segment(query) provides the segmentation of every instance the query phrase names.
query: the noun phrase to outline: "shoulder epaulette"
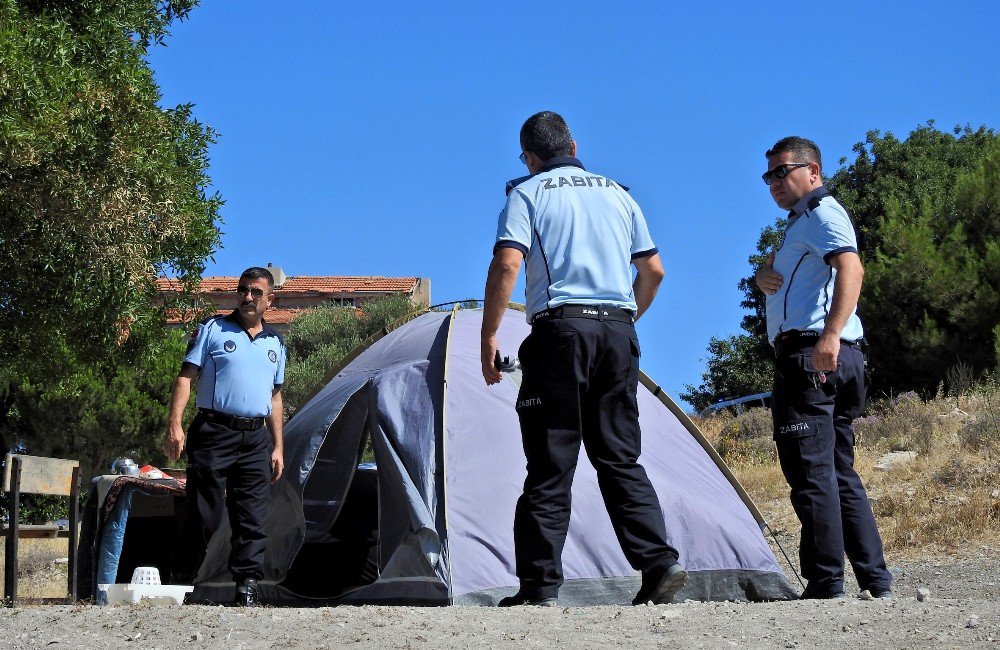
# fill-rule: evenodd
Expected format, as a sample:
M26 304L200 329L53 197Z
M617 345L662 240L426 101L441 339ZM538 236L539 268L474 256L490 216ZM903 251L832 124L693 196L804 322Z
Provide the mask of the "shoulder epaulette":
M505 196L508 196L513 189L517 186L533 177L529 175L510 180L506 182L505 189Z
M822 198L824 198L831 195L829 191L818 194L810 199L807 205L807 209L811 211L819 207Z

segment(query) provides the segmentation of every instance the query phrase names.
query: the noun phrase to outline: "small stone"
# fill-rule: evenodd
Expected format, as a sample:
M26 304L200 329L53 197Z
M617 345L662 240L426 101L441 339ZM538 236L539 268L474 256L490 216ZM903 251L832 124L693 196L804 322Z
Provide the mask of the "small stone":
M917 588L917 599L919 602L923 602L927 601L930 597L930 590L926 588Z
M784 645L785 648L795 648L796 646L796 642L792 641L787 641Z
M873 600L874 598L869 590L864 590L860 592L859 597L862 600Z
M879 458L873 468L884 471L890 471L903 464L911 462L917 458L917 452L911 451L897 451L888 453Z
M976 615L972 615L966 623L965 628L977 628L980 623L980 618Z
M203 640L203 635L199 632L194 632L196 633L192 634L191 639L193 641L199 642Z
M842 632L848 632L850 629L850 627L846 624L842 626Z

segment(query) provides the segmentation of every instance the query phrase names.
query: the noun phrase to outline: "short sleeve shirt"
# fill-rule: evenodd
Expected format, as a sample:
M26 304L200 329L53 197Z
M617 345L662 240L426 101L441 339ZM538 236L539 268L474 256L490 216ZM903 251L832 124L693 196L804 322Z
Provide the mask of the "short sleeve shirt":
M522 252L526 260L526 303L528 319L540 311L566 304L586 304L612 306L636 312L637 307L632 290L631 260L657 253L641 209L621 185L603 176L586 171L578 160L569 157L551 159L541 172L520 182L509 192L506 205L500 216L495 247L512 247Z
M240 417L258 417L270 415L273 389L283 384L286 353L283 338L266 322L261 333L253 337L243 328L235 312L229 315L211 318L200 324L189 347L183 363L199 367L200 371L196 404L200 408L209 409Z
M784 233L782 244L775 254L774 270L783 276L783 284L775 294L766 296L766 312L769 341L773 342L780 333L792 330L822 331L831 307L837 272L829 263L832 257L845 252L858 252L856 233L846 210L821 186L806 195L794 206ZM847 340L855 340L863 337L863 328L855 309L851 314L840 337Z

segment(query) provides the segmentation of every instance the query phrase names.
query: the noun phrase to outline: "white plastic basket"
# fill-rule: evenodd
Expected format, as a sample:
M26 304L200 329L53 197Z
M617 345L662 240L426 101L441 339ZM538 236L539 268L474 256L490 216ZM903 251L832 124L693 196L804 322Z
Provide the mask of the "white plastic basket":
M134 569L130 584L135 585L161 585L161 581L159 571L157 567L143 566L139 566Z

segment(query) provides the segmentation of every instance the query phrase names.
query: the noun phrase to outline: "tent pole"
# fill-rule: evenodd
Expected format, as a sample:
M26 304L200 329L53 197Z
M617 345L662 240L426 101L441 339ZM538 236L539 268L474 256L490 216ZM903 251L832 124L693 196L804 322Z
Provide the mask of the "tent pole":
M667 394L662 388L650 379L641 369L639 373L640 382L648 389L673 413L689 432L699 443L713 460L720 470L728 479L757 522L762 527L768 524L762 514L726 463L692 420Z
M804 590L806 587L801 577L782 546L778 540L773 530L768 524L763 524L761 529L767 529L775 543L781 551L785 559L793 573Z
M441 492L442 498L439 507L443 508L444 526L444 538L441 545L448 544L447 533L448 529L447 520L447 498L446 489L447 465L445 461L446 456L447 408L447 396L449 380L449 366L451 337L454 330L454 324L462 303L456 303L453 307L447 323L448 330L445 339L444 361L442 389L442 411L440 439L441 443ZM453 574L450 547L446 554L448 565L448 573L449 583L447 584L449 604L454 605L454 600L452 578Z

